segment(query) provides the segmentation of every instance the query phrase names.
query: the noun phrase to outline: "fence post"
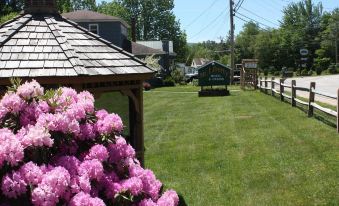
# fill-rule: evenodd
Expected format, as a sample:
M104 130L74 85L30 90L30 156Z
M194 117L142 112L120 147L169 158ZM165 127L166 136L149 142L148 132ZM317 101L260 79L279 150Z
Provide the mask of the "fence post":
M315 93L311 90L314 89L315 89L316 84L315 82L311 82L310 85L309 100L309 106L308 117L312 117L314 112L314 106L313 108L312 103L314 103L315 97Z
M261 76L259 80L260 82L260 90L262 93L262 78Z
M337 133L339 133L339 88L337 91Z
M286 79L280 79L280 85L279 83L280 87L280 97L281 101L284 101L284 96L283 95L284 91L284 87L283 84L285 80Z
M275 96L275 94L273 90L275 89L275 84L274 80L275 82L275 77L272 77L271 80L271 92L272 96Z
M292 97L291 101L292 107L295 107L296 105L296 100L295 102L296 94L296 87L295 89L296 85L296 80L292 80L291 87L292 92L292 96L290 97Z
M265 87L264 91L266 95L267 93L267 89L268 85L267 81L267 77L265 77L264 80L265 80L264 85Z

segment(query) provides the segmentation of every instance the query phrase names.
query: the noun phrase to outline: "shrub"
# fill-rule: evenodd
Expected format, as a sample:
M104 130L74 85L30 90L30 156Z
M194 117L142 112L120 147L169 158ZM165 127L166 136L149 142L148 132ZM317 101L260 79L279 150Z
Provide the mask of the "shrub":
M265 69L264 72L264 76L268 76L269 70Z
M336 65L335 64L331 64L329 68L328 69L328 73L331 74L337 74L338 72L336 68Z
M308 76L312 76L313 74L313 70L309 70L308 72Z
M143 87L145 91L149 91L151 88L151 84L150 84L147 82L143 82Z
M301 72L301 76L308 76L309 74L307 69L303 69Z
M171 86L169 87L175 86L175 82L171 76L167 76L169 77L166 77L164 81L163 80L164 86Z
M120 134L124 128L121 118L116 114L110 114L104 110L95 110L94 105L94 97L87 91L79 93L70 88L61 88L44 92L44 90L35 80L21 85L16 85L7 92L0 101L0 166L1 188L0 201L1 205L19 205L52 206L57 205L82 206L93 205L97 206L110 205L167 205L174 206L178 204L178 195L170 189L161 196L161 182L157 180L152 171L143 169L135 158L135 151Z
M278 71L276 71L272 74L275 76L280 76L281 73Z
M299 76L301 76L302 70L303 69L299 68L296 70L296 75Z
M183 73L178 70L179 69L175 69L171 72L171 76L175 83L182 83L180 82L184 81L184 77Z
M323 71L320 67L316 67L316 73L317 75L321 75L322 71Z

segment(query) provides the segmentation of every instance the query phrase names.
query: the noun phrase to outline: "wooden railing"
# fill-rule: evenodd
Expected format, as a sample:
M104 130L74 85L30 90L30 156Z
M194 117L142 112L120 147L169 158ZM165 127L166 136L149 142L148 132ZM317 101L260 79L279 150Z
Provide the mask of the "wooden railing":
M285 83L285 79L281 79L277 82L273 76L270 80L266 76L264 79L260 78L258 86L261 92L269 93L273 96L279 95L282 102L285 98L291 100L292 107L296 107L297 103L308 107L308 116L311 117L314 115L314 109L317 109L329 115L336 117L337 132L339 133L339 89L337 90L337 94L335 95L320 91L316 90L316 82L311 82L309 88L296 86L296 80L292 80L290 85ZM320 105L315 102L315 96L317 95L331 99L336 100L336 111L329 108L324 107ZM297 91L309 92L308 102L307 102L297 97ZM285 88L291 89L290 95L285 92ZM276 89L276 86L279 86L279 90Z

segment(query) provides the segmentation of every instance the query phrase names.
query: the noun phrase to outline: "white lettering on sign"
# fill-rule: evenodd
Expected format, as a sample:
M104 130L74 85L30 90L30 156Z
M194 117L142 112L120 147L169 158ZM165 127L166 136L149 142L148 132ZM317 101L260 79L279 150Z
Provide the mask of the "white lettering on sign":
M253 63L245 63L245 68L257 68L257 63L251 62Z
M220 75L212 75L209 77L209 81L223 81L226 79Z

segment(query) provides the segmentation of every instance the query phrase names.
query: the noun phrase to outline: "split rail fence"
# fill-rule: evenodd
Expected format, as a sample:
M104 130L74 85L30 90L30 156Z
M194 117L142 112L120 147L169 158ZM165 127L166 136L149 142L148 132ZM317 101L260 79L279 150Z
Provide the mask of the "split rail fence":
M265 92L266 94L270 94L273 96L279 96L281 101L285 101L285 98L291 100L291 107L296 107L298 103L307 107L308 107L308 117L312 117L314 114L314 109L317 109L323 112L336 118L337 131L339 134L339 89L337 90L337 94L335 95L320 91L316 90L316 82L311 82L309 88L296 86L296 80L292 80L291 84L286 84L285 79L281 79L280 78L278 82L273 76L271 79L265 78L260 77L258 88L259 88L261 92ZM324 107L320 105L315 102L315 96L317 95L336 100L336 107L337 107L336 111L329 108ZM309 92L309 97L307 102L297 97L297 91ZM290 95L286 92L285 88L289 88L291 90ZM279 88L279 90L276 89Z

